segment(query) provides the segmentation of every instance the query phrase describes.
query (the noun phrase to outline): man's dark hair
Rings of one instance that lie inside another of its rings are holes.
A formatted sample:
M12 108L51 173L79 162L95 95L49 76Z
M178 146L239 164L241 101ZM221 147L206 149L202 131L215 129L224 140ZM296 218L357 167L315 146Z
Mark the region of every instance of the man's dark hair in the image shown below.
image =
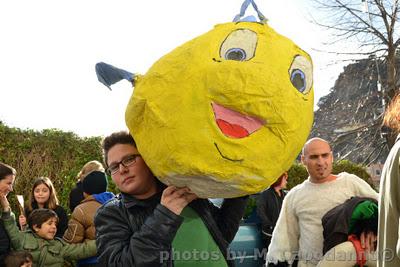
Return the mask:
M10 166L4 163L0 162L0 180L4 179L6 176L13 175L15 176L16 174L16 170Z
M6 267L19 267L26 263L29 263L33 261L33 257L32 256L29 252L25 251L12 251L8 253L8 254L5 258L4 263Z
M105 165L108 166L107 161L108 160L107 155L110 149L114 146L118 144L130 144L134 146L136 149L136 144L133 138L128 131L120 131L120 132L116 132L104 138L102 144L104 160Z
M41 228L42 224L48 220L55 217L57 220L57 224L59 219L56 213L52 210L50 209L41 208L37 209L34 209L31 213L28 218L28 224L31 230L32 229L33 231L33 226L35 226L35 225L39 228Z

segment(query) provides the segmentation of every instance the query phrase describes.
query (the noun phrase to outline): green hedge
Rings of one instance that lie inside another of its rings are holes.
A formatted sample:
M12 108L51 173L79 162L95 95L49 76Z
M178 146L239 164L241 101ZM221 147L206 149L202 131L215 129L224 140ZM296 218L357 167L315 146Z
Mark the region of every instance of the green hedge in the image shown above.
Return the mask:
M91 160L97 160L102 162L101 141L101 137L96 137L82 138L71 132L65 132L55 129L46 129L42 131L24 130L17 128L12 128L5 125L0 120L0 161L13 166L17 171L17 177L14 189L14 194L22 194L27 201L34 179L41 176L46 176L51 179L55 187L62 206L68 210L68 201L69 193L76 183L76 175L84 164ZM15 211L15 199L11 193L11 202ZM111 191L115 191L115 186L111 183Z

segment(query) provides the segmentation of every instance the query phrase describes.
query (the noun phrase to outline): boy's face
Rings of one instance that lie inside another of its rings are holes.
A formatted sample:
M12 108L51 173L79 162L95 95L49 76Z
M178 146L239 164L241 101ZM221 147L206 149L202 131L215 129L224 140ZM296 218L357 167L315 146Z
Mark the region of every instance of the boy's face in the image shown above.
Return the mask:
M55 239L54 238L54 237L57 231L57 218L54 217L49 219L42 224L40 228L36 225L33 226L34 230L38 236L39 236L44 239L49 240Z
M134 163L126 167L120 163L123 159L131 155L139 154L137 149L133 145L129 144L115 144L108 152L108 159L107 165L109 166L114 164L119 163L119 170L115 173L111 175L113 180L121 192L132 195L139 199L145 199L151 196L156 193L157 189L156 182L154 177L149 168L141 157L137 157Z

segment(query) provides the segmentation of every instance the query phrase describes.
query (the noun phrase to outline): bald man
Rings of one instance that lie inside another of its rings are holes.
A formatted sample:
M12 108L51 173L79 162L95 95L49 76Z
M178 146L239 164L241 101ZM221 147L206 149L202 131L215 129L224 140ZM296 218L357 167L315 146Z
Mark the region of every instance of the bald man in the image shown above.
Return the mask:
M333 154L330 146L328 142L320 138L312 138L306 142L303 148L301 159L306 168L309 175L307 180L290 190L283 203L281 212L276 225L268 252L267 256L268 266L287 266L292 263L297 254L299 258L298 267L313 267L317 265L323 254L323 229L321 221L322 217L331 209L343 203L348 199L354 196L367 197L377 199L378 195L365 181L354 175L344 172L337 175L332 174ZM368 244L372 238L368 235Z

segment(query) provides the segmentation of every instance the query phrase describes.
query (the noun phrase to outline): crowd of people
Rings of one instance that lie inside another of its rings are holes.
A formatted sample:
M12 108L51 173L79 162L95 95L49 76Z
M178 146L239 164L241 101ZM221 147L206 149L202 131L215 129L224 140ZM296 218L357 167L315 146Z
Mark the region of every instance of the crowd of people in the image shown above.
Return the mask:
M64 208L60 206L52 181L47 177L37 178L34 182L24 212L16 219L7 198L17 178L17 170L4 163L0 163L0 261L3 266L63 266L65 260L75 261L77 266L234 266L228 247L237 231L245 210L248 196L224 199L220 207L215 206L207 199L200 199L187 187L180 188L173 185L164 185L153 174L140 154L133 138L128 132L122 131L111 134L102 141L105 169L100 162L92 161L85 164L79 174L76 186L70 193L70 207L72 214L68 217ZM380 194L373 190L370 185L355 175L344 172L337 174L332 173L333 155L331 146L325 139L311 137L302 148L301 159L309 175L308 179L291 189L287 194L284 190L288 177L286 172L259 197L257 211L262 221L265 246L268 250L266 257L266 266L349 266L344 264L391 266L400 266L400 259L397 253L399 234L399 211L400 145L399 138L390 153L383 169ZM396 97L385 116L385 123L396 131L400 133L400 97ZM107 190L108 183L106 174L110 175L120 192L117 196ZM352 253L357 256L338 259L339 252Z
M0 162L0 202L1 206L0 221L0 245L1 263L6 266L63 266L65 260L76 262L76 266L171 266L173 261L174 266L234 266L228 254L228 246L235 236L247 202L247 196L224 200L222 205L219 209L206 199L200 199L188 188L179 188L162 184L152 173L137 150L133 137L127 132L121 130L103 139L103 147L106 170L100 162L92 161L85 164L79 174L76 186L70 193L70 206L72 213L69 220L65 210L59 204L56 191L50 179L46 177L35 179L24 213L19 216L17 221L8 201L7 196L12 190L17 174L15 168ZM107 180L106 173L110 175L121 193L116 196L107 190ZM189 260L184 256L188 252L196 252ZM204 261L204 252L208 255ZM201 254L203 261L198 261Z
M22 214L18 217L18 225L7 198L8 193L12 191L17 172L13 167L0 162L0 193L1 215L0 233L1 239L0 266L48 266L63 266L65 260L78 260L78 266L92 266L91 263L96 263L96 251L94 223L94 215L98 207L108 199L114 197L113 193L107 192L107 178L103 168L101 172L94 169L86 172L83 188L81 202L72 213L69 221L65 209L59 203L56 191L52 182L49 177L41 177L34 180L29 197ZM96 202L96 204L88 204L88 202ZM88 169L85 164L83 170Z

